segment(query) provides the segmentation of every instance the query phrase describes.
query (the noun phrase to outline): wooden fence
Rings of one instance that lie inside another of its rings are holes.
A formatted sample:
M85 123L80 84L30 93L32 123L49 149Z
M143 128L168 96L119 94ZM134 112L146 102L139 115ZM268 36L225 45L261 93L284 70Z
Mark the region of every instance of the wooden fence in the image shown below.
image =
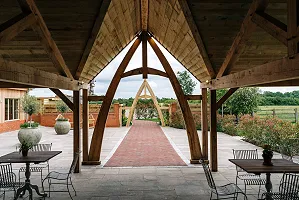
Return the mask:
M273 108L275 109L259 109L255 114L261 117L262 118L269 117L267 116L277 117L281 119L286 120L293 122L298 123L298 110L297 108L291 109L293 108L277 109Z

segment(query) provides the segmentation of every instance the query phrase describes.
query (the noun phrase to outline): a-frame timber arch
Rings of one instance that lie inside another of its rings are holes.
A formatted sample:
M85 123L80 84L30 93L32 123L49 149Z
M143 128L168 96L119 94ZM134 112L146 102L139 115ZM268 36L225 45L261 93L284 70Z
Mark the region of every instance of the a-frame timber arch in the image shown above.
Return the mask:
M103 99L103 102L101 106L91 141L89 153L87 159L89 160L83 160L83 164L100 164L100 157L104 131L108 113L111 104L117 88L119 84L122 77L126 77L131 75L135 75L139 73L143 75L143 78L147 78L147 74L151 71L151 74L166 76L168 77L171 83L176 95L182 111L185 122L189 145L191 157L190 163L198 163L202 156L201 148L197 131L190 108L187 101L190 97L185 96L181 87L169 63L156 43L150 36L147 32L142 32L137 38L132 45L118 68L113 78ZM143 53L143 66L137 70L133 70L132 69L133 73L129 72L124 73L131 59L141 42L142 42ZM161 63L166 73L158 70L148 69L147 64L147 43L148 41Z
M161 121L161 125L164 126L165 126L165 124L162 112L159 105L155 95L152 89L148 83L146 79L145 78L139 89L136 95L132 105L130 111L126 126L129 127L132 119L133 117L134 111L138 102L139 99L143 98L148 99L152 99L157 110L158 114L159 117ZM146 92L146 90L148 90L150 94L149 96ZM145 92L143 93L145 94L141 95L143 91Z

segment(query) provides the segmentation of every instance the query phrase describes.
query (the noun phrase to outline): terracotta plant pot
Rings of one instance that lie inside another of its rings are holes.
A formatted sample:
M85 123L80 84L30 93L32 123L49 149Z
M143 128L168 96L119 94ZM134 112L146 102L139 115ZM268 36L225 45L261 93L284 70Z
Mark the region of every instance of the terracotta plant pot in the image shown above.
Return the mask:
M273 166L273 163L271 162L272 160L272 158L264 158L264 160L263 165L268 166Z

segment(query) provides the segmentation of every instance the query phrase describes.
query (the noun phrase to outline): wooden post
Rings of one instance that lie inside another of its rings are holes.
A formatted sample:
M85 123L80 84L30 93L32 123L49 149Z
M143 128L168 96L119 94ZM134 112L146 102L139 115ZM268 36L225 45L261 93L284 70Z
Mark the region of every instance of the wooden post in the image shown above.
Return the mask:
M73 102L74 106L73 115L73 151L75 157L75 153L76 153L81 150L80 147L80 91L73 91ZM74 173L79 173L80 171L80 155L75 169Z
M207 103L208 105L207 98L207 88L202 88L202 92L201 109L201 118L202 140L202 154L204 159L208 159L208 116Z
M217 146L217 113L216 94L216 90L210 90L210 162L212 171L214 172L218 171L218 163Z
M88 97L88 91L87 89L83 89L83 101L82 112L82 116L83 120L82 121L83 131L82 144L83 156L83 160L82 164L84 164L84 161L88 161L88 139L89 121L89 114Z
M294 109L295 113L295 123L298 123L298 109L296 108Z
M276 114L275 109L272 110L273 113L272 114L274 118Z
M296 40L292 40L297 36L298 18L298 10L299 0L287 0L287 7L288 11L287 18L287 28L288 46L288 55L290 58L294 57L294 55L298 53L298 43Z

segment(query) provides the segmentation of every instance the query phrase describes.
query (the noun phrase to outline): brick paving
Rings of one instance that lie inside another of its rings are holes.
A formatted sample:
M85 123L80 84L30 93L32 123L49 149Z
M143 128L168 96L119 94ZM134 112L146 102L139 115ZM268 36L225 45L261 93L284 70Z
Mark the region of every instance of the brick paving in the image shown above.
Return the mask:
M122 142L112 157L108 161L105 165L105 167L130 167L153 166L186 166L186 164L176 152L170 143L167 138L158 124L154 122L148 121L135 120L127 135Z

